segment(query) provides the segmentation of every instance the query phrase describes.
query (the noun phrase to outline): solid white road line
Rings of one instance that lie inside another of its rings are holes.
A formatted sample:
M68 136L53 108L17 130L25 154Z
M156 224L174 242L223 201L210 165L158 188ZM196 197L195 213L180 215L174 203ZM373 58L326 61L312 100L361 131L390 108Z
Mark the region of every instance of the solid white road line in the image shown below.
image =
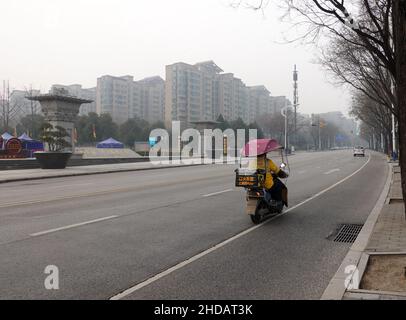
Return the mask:
M93 183L80 183L82 184L78 184L62 185L53 186L51 185L49 186L51 190L63 188L70 187L75 187L86 186L93 185ZM28 187L25 185L21 185L19 189L6 189L7 192L21 192L21 188L23 188ZM36 186L31 186L34 187L38 187Z
M203 195L203 197L210 197L218 195L225 193L227 193L233 191L233 189L226 189L228 190L221 191L214 193Z
M29 235L32 237L34 237L43 235L53 233L64 230L75 228L77 227L95 223L99 222L113 219L119 217L115 215L113 216L111 216L98 219L84 222L66 226L58 228L48 230L32 234Z
M341 184L351 178L358 173L370 162L371 159L369 155L368 161L360 168L354 172L350 175L302 202L290 208L283 213L260 224L252 227L212 247L160 273L130 288L110 298L110 300L118 300L122 299L131 294L141 289L178 270L207 255L248 234L270 222L282 216L311 201L327 192Z
M324 173L326 175L328 175L335 172L339 172L341 170L337 168L338 169L333 169Z

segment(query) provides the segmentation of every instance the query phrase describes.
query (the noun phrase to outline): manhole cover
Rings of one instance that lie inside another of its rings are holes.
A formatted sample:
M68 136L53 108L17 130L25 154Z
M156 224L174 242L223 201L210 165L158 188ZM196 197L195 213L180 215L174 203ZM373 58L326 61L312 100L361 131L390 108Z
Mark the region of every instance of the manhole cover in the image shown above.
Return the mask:
M360 232L363 227L363 225L359 224L343 224L340 229L333 241L335 242L350 243L354 243Z

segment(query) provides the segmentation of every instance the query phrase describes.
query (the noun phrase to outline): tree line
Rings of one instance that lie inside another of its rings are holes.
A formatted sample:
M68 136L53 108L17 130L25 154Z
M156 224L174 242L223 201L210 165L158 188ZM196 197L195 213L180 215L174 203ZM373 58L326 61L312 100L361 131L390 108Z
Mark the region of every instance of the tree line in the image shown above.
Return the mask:
M371 147L376 147L376 141L385 146L385 151L395 156L399 149L399 162L401 169L401 177L403 198L406 199L406 38L406 0L370 0L348 1L324 0L280 0L279 4L285 7L286 11L283 17L295 27L291 29L302 30L302 36L294 39L318 45L322 52L320 56L320 63L333 74L338 83L352 87L354 98L352 113L362 122L361 133L369 141ZM238 6L243 2L249 3L254 10L264 9L270 2L266 1L247 1L237 1ZM391 128L392 116L396 121L395 131Z
M133 147L135 141L148 141L151 131L158 128L165 129L165 125L162 121L151 124L144 120L136 117L128 120L120 125L116 124L109 114L98 115L97 113L89 113L78 117L75 123L77 146L94 146L98 142L112 137L120 141L129 147ZM336 125L321 119L322 127L319 131L319 123L316 123L308 117L298 114L297 128L297 133L294 132L293 119L292 111L288 111L288 131L289 145L294 144L297 149L307 150L310 149L329 149L335 147L347 146L351 144L351 140L347 133ZM258 138L272 138L277 140L280 144L284 145L285 121L283 116L279 114L272 115L264 115L257 121L247 125L241 118L231 121L227 121L221 114L217 119L217 128L223 131L227 129L238 130L242 129L247 131L246 135L248 138L248 130L252 129L256 129ZM26 133L30 135L33 139L40 140L41 136L41 129L44 124L44 117L39 114L25 116L21 118L16 128L19 134ZM341 139L337 140L338 135Z

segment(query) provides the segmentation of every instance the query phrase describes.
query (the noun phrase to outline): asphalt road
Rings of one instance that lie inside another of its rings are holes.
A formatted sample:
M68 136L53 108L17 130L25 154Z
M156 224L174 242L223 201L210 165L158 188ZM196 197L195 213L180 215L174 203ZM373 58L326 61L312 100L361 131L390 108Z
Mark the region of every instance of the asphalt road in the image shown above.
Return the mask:
M306 202L287 213L241 236L240 234L253 226L245 211L244 190L234 188L234 166L221 165L166 169L129 173L121 173L9 183L0 186L0 299L109 299L157 275L163 275L122 298L129 299L319 299L351 245L333 242L328 236L342 223L364 223L381 192L387 176L386 158L374 152L364 158L353 158L350 150L321 153L303 153L290 157L291 173L288 183L291 207ZM59 268L59 290L47 290L44 285L45 269L49 264ZM192 262L167 272L171 268L237 235L235 239ZM326 190L362 167L361 171L333 188ZM320 191L326 191L314 198Z

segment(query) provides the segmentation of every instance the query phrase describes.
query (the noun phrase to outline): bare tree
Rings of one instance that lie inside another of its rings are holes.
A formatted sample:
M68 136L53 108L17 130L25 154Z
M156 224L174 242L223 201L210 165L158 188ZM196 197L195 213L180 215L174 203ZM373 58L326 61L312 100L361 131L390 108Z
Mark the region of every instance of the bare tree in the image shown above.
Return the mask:
M376 137L380 140L383 136L383 147L385 152L389 153L392 148L392 135L391 120L392 114L388 108L381 104L375 101L366 95L361 92L357 92L354 98L350 113L356 118L363 122L364 128L369 127L368 132Z
M20 114L22 109L22 105L11 99L12 97L10 90L9 82L3 81L3 85L0 91L0 119L3 130L7 131L11 129L11 125L13 121L15 121Z
M33 91L32 84L28 90L27 86L25 89L26 95L27 98L31 98L29 100L30 108L29 106L31 123L30 128L31 134L32 136L36 136L38 133L36 130L36 125L35 116L38 115L39 111L38 102L35 102L32 98L34 94L33 95Z
M332 73L339 84L348 85L365 95L376 102L386 107L395 114L396 98L392 90L391 86L393 79L391 75L386 68L381 65L370 53L362 48L340 38L336 37L329 42L327 50L323 50L319 63L328 71ZM355 34L351 34L347 37L355 37Z
M299 26L307 25L307 29L303 36L311 41L315 41L323 35L333 35L368 52L375 61L389 72L395 81L395 94L397 103L394 111L398 120L400 161L402 180L403 198L406 199L406 0L356 0L352 1L338 0L282 0L288 10L286 15ZM265 4L261 1L257 8L262 8Z

